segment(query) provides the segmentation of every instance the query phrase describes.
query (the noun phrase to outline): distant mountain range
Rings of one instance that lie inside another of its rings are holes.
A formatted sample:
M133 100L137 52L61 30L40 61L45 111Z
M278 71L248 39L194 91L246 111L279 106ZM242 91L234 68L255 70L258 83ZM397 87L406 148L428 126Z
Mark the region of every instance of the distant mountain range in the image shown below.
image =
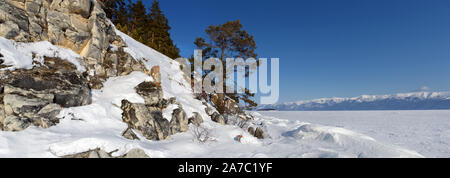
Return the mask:
M291 102L281 104L269 105L262 105L257 108L259 110L269 110L292 111L325 111L348 110L429 110L450 109L450 92L415 92L411 93L405 93L390 95L363 95L358 97L348 98L327 98L311 100L307 101Z

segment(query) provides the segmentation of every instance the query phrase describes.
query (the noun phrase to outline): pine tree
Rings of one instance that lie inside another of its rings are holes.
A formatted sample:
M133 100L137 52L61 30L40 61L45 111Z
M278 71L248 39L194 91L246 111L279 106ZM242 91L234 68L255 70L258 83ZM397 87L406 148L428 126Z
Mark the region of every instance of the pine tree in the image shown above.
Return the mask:
M166 55L171 58L177 58L180 56L178 47L174 44L172 39L171 39L169 31L171 28L169 25L168 20L165 16L161 10L159 5L159 1L155 0L154 1L150 9L150 15L149 13L150 23L148 29L150 33L149 36L149 46L158 51Z
M222 61L224 67L226 66L226 58L242 58L246 59L251 58L257 58L256 49L256 44L253 36L247 33L243 28L239 20L236 21L230 21L218 26L213 25L209 26L206 30L207 37L209 42L202 38L197 38L194 43L198 49L203 49L203 59L214 58L218 58ZM242 101L249 108L257 106L257 103L251 99L256 95L247 89L243 89L246 91L242 94L228 93L225 95L231 98L238 102ZM246 77L248 77L250 73L246 72ZM215 105L222 105L222 103L215 103ZM227 80L225 74L224 76L224 80ZM226 69L225 67L223 72L226 73ZM215 101L218 102L224 102L222 101ZM226 89L224 86L224 92Z
M130 16L130 21L128 24L128 33L131 37L144 44L148 44L147 32L146 29L149 21L145 5L143 4L144 3L140 0L135 3L131 3L129 6L130 12L129 18Z
M127 13L125 6L126 6L126 4L125 0L98 0L98 1L104 10L108 18L115 24L119 23L120 22L124 22L124 15L127 15L128 11ZM130 2L130 0L127 0L127 2Z
M130 0L103 0L99 1L102 5L108 18L115 24L117 29L127 34L138 41L174 59L180 57L179 53L179 49L174 43L170 36L170 32L171 28L167 19L160 8L159 1L155 0L150 8L150 13L148 13L142 0L139 0L134 3Z

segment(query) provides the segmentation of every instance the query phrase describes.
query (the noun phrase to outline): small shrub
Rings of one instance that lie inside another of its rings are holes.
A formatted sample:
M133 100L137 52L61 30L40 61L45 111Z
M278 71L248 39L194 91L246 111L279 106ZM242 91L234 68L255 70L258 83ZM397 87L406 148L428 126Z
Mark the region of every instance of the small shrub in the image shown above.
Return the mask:
M209 141L214 141L213 137L212 136L211 130L206 128L202 126L196 127L198 126L194 126L191 128L191 132L194 137L194 139L201 143L205 143Z

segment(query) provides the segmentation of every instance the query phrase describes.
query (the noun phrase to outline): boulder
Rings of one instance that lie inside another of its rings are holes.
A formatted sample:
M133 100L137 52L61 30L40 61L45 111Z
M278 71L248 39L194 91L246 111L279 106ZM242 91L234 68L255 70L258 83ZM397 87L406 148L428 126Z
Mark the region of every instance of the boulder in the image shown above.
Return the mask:
M174 97L170 97L172 98L169 98L168 103L171 104L175 104L179 105L180 103L176 101L178 100Z
M191 124L192 124L198 127L202 124L200 123L203 123L203 120L200 114L196 112L192 113L194 114L194 116L188 119L188 123Z
M172 118L170 122L170 132L172 135L178 133L187 131L189 129L187 116L185 112L182 108L178 108L174 110L173 109Z
M253 127L249 127L248 130L249 134L254 136L255 134L255 129Z
M90 150L85 152L79 153L76 154L63 156L63 158L113 158L110 153L105 152L104 150L98 149L93 149L95 150Z
M135 89L138 94L143 97L146 105L153 106L158 106L163 97L163 92L161 86L153 82L144 82L135 87Z
M264 139L265 138L264 133L264 132L261 128L257 128L255 131L255 132L254 136L259 139Z
M133 150L132 148L129 152L119 158L150 158L142 149L134 148Z
M129 125L129 127L137 131L142 135L148 139L157 141L158 140L163 140L168 138L169 136L170 125L168 120L164 119L161 111L155 108L149 108L143 104L138 104L132 103L123 99L121 109L123 110L122 117L123 121Z
M217 112L214 112L211 117L212 121L213 121L222 125L225 125L226 123L224 117Z
M238 114L240 111L240 109L238 105L235 100L232 99L228 97L226 97L224 102L225 108L225 112L228 114L233 114L231 115Z

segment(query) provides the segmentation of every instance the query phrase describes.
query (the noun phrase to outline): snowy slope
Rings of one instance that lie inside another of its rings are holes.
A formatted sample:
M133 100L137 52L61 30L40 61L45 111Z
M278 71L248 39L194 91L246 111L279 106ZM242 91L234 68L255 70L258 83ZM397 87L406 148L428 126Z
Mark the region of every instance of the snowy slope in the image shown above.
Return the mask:
M441 109L450 109L450 92L415 92L413 93L406 93L390 95L363 95L358 97L346 98L327 98L305 101L282 103L284 104L266 105L261 106L257 109L273 109L283 111L288 111L299 110L303 111L328 110L418 110Z

